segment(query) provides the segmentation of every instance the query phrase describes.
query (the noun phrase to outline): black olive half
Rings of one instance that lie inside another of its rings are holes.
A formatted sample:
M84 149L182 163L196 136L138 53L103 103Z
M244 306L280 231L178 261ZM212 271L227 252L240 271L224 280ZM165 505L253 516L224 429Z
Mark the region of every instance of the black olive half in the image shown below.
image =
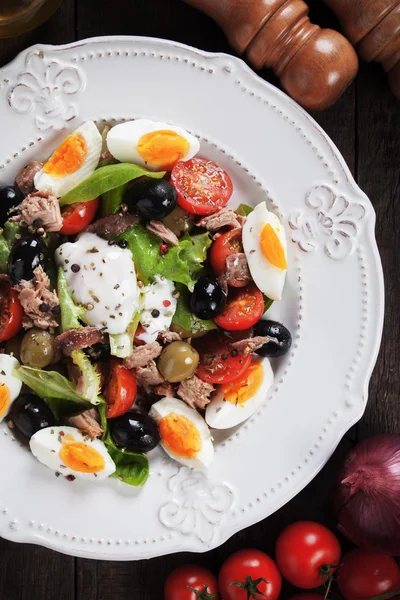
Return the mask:
M213 278L203 276L199 278L195 285L193 292L190 299L190 310L201 320L211 319L220 313L224 307L226 302L226 294L222 287L219 285L217 280Z
M289 331L285 326L278 322L270 320L260 320L254 327L254 336L267 336L271 338L271 341L263 345L260 349L255 352L260 355L266 357L278 357L287 353L291 346L292 342L292 337Z
M115 445L119 448L135 452L148 452L156 447L160 441L160 437L156 423L149 415L132 411L114 419L109 419L111 437Z
M8 261L8 269L10 277L13 283L18 283L22 280L26 280L30 281L34 276L34 270L39 266L45 267L47 256L47 248L45 242L41 238L33 236L27 236L15 241L11 249Z
M0 224L2 227L8 219L10 210L22 202L24 197L20 190L15 186L4 186L0 188Z
M10 416L16 429L24 436L29 439L37 432L42 429L55 425L55 418L51 410L43 399L31 393L19 395L13 404Z
M162 179L158 180L154 179L147 179L136 183L125 192L124 201L128 206L129 209L134 211L144 218L150 220L159 220L170 214L177 205L177 193L174 187L168 182Z

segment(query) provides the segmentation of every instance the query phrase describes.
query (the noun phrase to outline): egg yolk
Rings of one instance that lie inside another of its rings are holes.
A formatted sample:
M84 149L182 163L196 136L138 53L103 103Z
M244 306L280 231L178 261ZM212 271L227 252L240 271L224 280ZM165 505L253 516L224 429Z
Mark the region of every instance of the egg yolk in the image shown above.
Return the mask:
M274 228L268 223L262 228L260 239L261 247L264 254L270 263L282 270L286 270L288 267L284 249Z
M202 446L202 442L200 433L191 420L181 414L171 413L160 420L159 425L160 436L165 447L173 454L182 458L194 458L199 452Z
M174 164L186 156L189 150L189 143L184 137L171 130L157 130L159 131L150 132L142 136L137 143L137 150L140 155L145 161L158 167L165 168Z
M225 400L235 405L243 406L247 401L255 395L260 388L264 378L264 372L261 363L253 362L244 373L244 375L237 380L223 386L223 392Z
M84 164L87 154L87 145L83 136L79 133L73 133L65 139L61 145L57 149L47 163L43 167L43 172L57 179L60 179L77 171Z
M65 465L75 471L83 473L94 473L103 471L105 467L105 460L101 453L92 447L87 445L82 442L68 442L63 444L59 456Z
M10 392L8 386L7 387L4 383L0 383L0 417L3 417L6 413L9 407L10 403Z

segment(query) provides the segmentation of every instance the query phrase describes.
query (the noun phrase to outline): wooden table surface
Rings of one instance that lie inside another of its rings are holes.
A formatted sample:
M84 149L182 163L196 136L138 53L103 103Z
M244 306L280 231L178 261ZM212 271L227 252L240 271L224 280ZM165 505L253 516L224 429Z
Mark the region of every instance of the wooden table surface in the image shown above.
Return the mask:
M34 546L14 544L0 539L0 600L162 600L163 583L170 570L183 563L196 561L216 571L228 554L240 548L254 546L273 555L276 537L285 525L300 519L316 520L334 528L335 520L332 509L332 494L336 472L345 455L358 440L381 432L400 432L400 346L399 323L400 301L400 102L391 95L383 71L376 65L361 64L359 77L335 106L325 112L313 115L339 148L360 186L371 199L377 214L376 234L384 268L386 291L386 317L382 346L370 387L370 397L364 418L345 436L331 460L313 482L288 504L268 519L236 535L220 548L203 555L179 554L149 561L118 563L76 559ZM65 0L63 4L48 22L35 31L19 38L0 41L0 65L6 64L17 52L34 43L64 43L96 35L129 34L158 37L180 41L206 50L231 52L223 34L211 20L177 0ZM316 0L310 0L311 16L322 26L337 27L334 16ZM290 600L294 588L285 586L281 596L282 600ZM263 70L261 76L276 84L272 73ZM339 600L340 594L333 592L331 600Z

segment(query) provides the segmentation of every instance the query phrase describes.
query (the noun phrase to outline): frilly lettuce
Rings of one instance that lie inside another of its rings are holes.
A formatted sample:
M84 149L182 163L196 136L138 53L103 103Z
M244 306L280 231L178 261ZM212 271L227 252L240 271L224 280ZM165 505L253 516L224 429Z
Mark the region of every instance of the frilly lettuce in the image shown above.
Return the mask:
M59 265L58 272L57 290L60 302L61 314L61 331L63 332L69 329L82 327L80 322L86 311L83 306L75 304L70 294L66 278L64 272L63 267Z

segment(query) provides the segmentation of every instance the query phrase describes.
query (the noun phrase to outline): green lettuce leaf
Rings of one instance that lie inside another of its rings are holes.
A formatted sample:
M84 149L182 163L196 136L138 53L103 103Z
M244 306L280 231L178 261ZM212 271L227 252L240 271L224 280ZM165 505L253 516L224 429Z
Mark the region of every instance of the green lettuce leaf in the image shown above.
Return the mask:
M66 278L64 272L63 267L59 265L58 272L57 290L60 302L61 314L61 331L63 332L69 329L82 327L80 322L86 311L84 307L75 304L70 294Z
M172 320L174 324L186 332L190 332L194 334L209 331L218 328L213 320L201 320L192 313L189 308L189 300L190 296L189 292L185 286L181 284L176 284L176 288L180 293L175 313Z
M7 221L4 225L4 229L0 227L0 273L7 273L8 269L8 259L12 243L15 241L15 234L22 234L23 228L17 223L11 221Z
M34 391L39 396L43 398L51 398L73 402L79 409L84 410L92 406L84 397L77 393L75 385L62 375L56 371L46 371L25 366L21 366L13 370L13 375Z
M4 231L1 227L0 230L0 272L3 273L7 273L8 267L8 260L10 249L8 244L6 240L3 236L3 231Z
M132 353L134 337L139 323L140 317L140 312L137 312L133 317L125 332L121 334L109 334L110 347L111 355L121 358L125 358L131 355Z
M18 223L11 221L7 221L4 225L4 230L3 234L10 248L15 239L16 234L21 235L24 233L24 228L21 227Z
M102 216L107 216L112 215L118 212L119 208L123 201L123 197L127 188L128 184L126 183L112 190L108 191L102 194L101 208Z
M76 350L71 352L71 358L73 361L80 369L83 381L83 390L81 395L85 398L90 401L91 404L96 405L101 403L101 399L99 397L101 390L101 379L99 374L85 353L81 350Z
M60 205L66 205L78 202L86 202L95 198L111 190L121 186L139 177L145 176L158 179L162 178L166 172L151 172L137 165L126 163L117 163L98 168L90 177L61 197L59 200Z
M271 307L274 301L266 296L267 295L263 294L264 302L264 313Z
M153 280L155 275L163 275L168 279L186 285L191 291L203 268L203 264L207 257L207 250L212 242L211 238L208 232L191 236L186 232L179 241L179 245L169 248L168 254L160 255L160 240L146 229L144 225L138 224L116 237L117 240L125 239L132 254L139 279L147 285Z
M254 209L250 206L242 203L237 207L236 212L238 215L247 217Z

